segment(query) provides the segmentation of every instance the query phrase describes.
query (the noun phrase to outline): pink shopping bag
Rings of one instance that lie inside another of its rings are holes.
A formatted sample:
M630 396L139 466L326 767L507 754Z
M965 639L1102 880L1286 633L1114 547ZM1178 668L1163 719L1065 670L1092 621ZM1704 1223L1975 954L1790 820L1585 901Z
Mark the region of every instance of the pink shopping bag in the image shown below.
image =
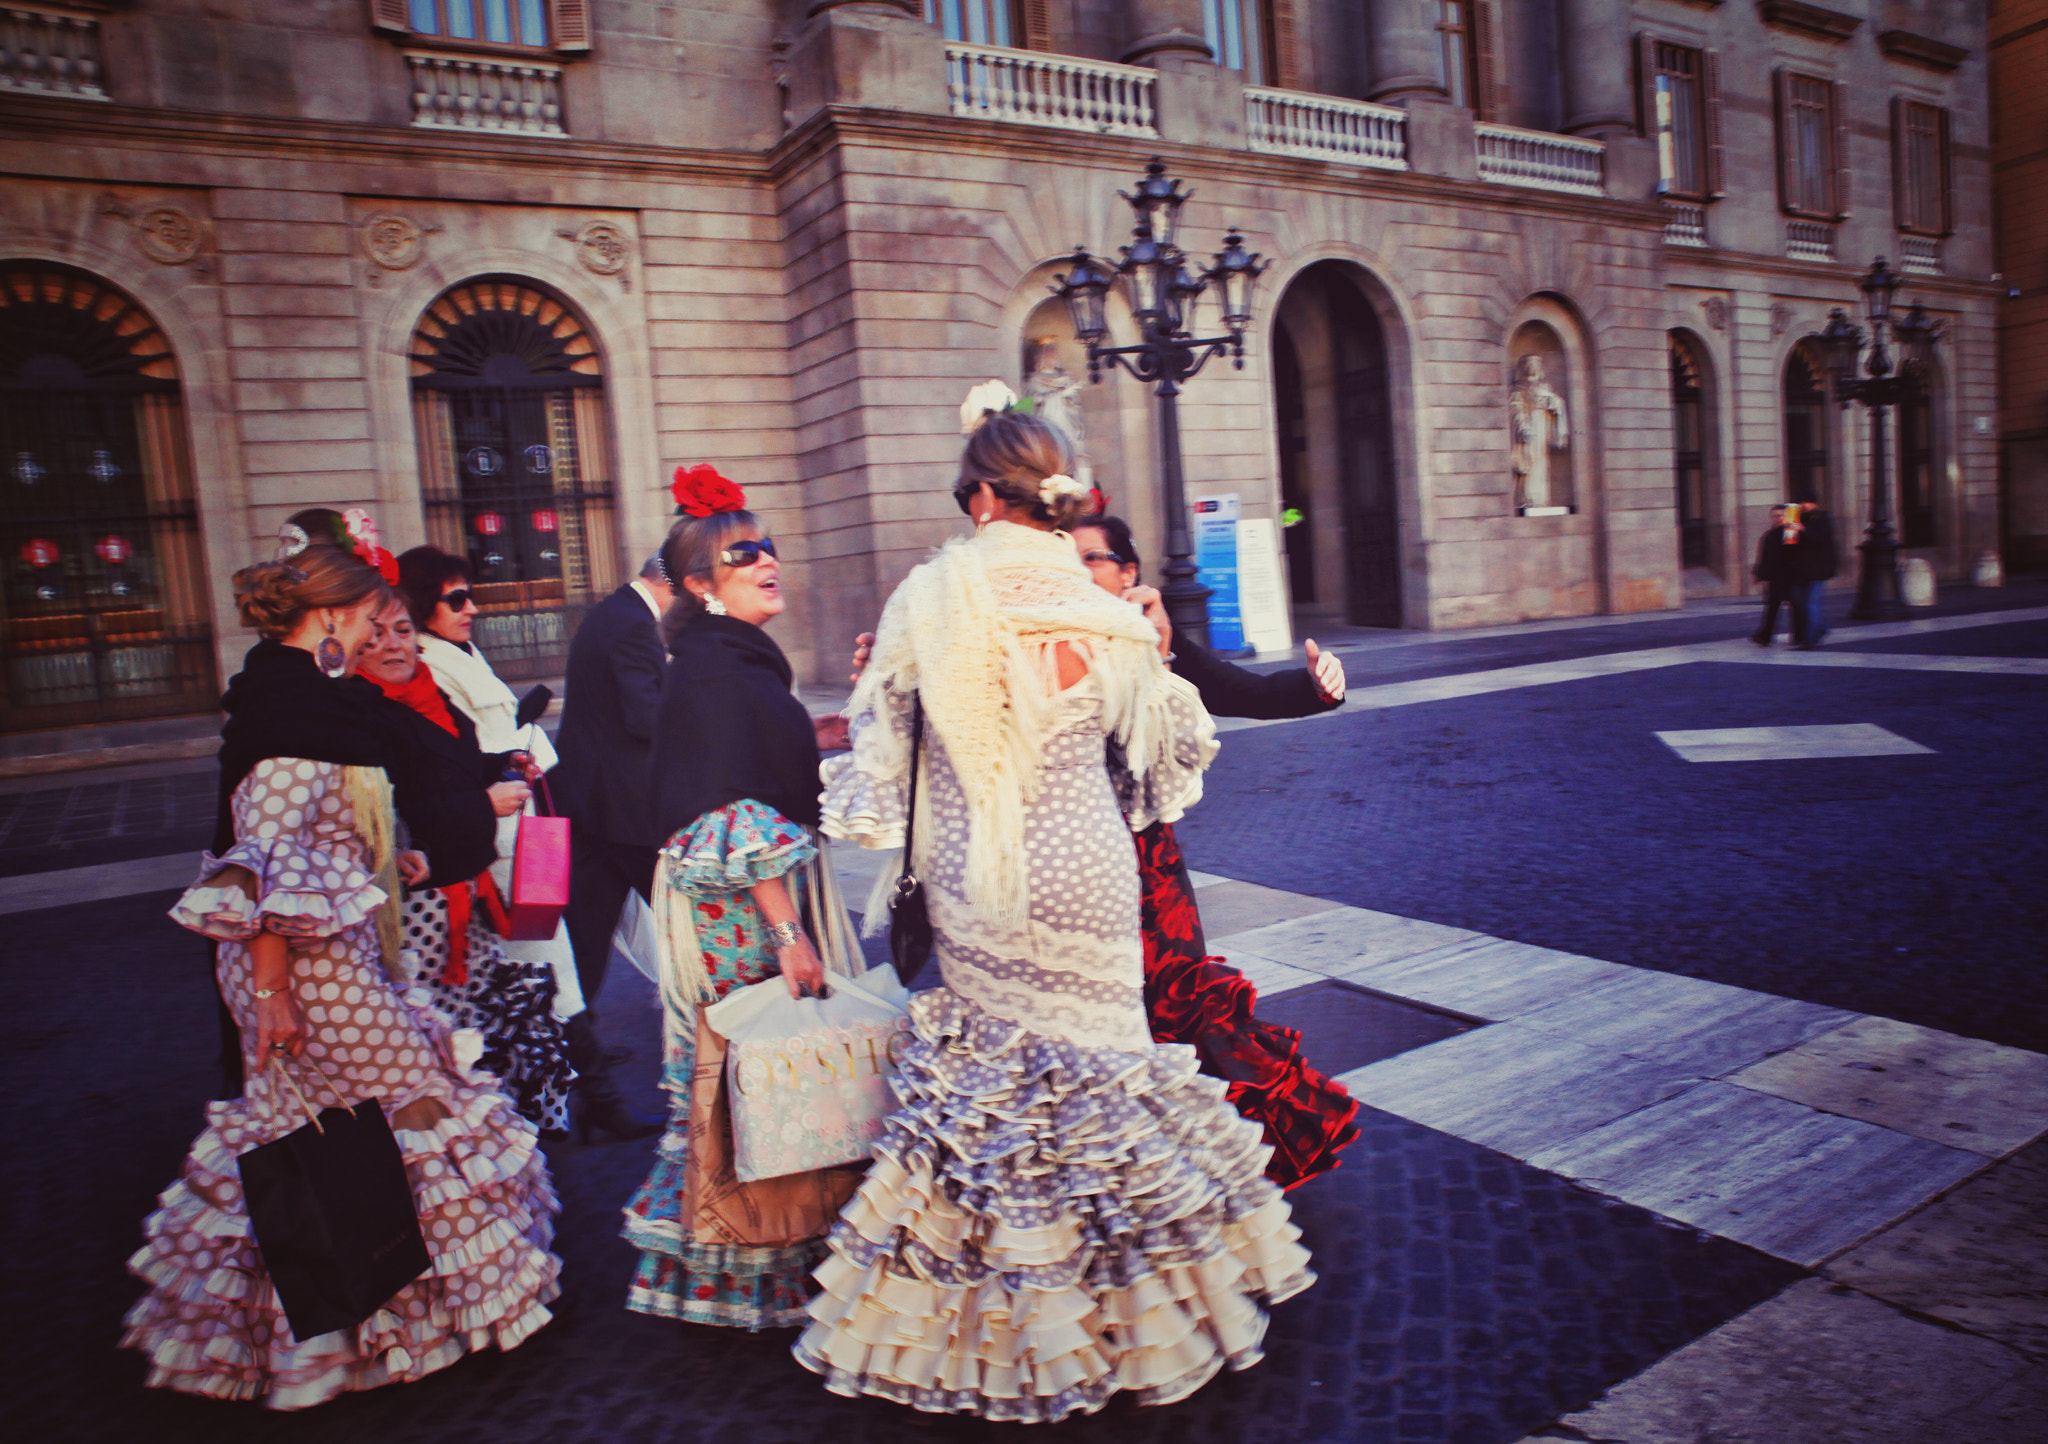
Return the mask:
M568 818L535 814L520 818L514 855L508 937L516 942L545 940L554 937L569 897L571 844ZM543 778L540 786L552 812L552 803Z

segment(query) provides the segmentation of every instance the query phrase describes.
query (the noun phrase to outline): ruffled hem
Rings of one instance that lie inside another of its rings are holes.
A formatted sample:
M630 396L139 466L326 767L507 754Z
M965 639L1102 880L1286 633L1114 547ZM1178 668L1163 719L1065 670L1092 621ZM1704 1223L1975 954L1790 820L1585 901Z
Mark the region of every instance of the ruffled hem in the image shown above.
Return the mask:
M675 836L664 850L671 882L693 896L717 896L740 892L766 880L780 877L816 857L818 847L805 830L767 805L747 799L706 814Z
M903 846L906 799L904 774L882 777L860 766L856 756L831 759L821 769L825 785L821 799L821 832L834 839L852 841L867 849L899 849Z
M180 925L218 941L246 941L266 930L290 937L311 938L332 936L372 916L388 895L356 862L311 849L296 840L283 837L242 841L223 854L203 853L198 881L181 896L168 915ZM240 866L255 876L255 892L213 881L227 868Z
M557 1205L531 1126L491 1087L458 1085L445 1096L433 1088L449 1115L426 1129L394 1129L430 1253L431 1268L356 1328L301 1341L293 1337L251 1231L239 1183L238 1155L296 1126L291 1120L256 1118L246 1099L215 1103L180 1177L160 1196L160 1208L144 1222L145 1244L129 1261L129 1270L151 1287L129 1312L123 1344L149 1355L151 1385L219 1399L258 1399L281 1411L314 1406L342 1392L419 1379L485 1347L515 1348L552 1318L547 1304L558 1296L560 1261L550 1251Z
M1086 1047L1032 1033L939 989L912 1002L915 1037L898 1066L900 1109L883 1131L869 1176L828 1237L832 1255L815 1274L822 1289L794 1355L838 1393L876 1395L932 1412L969 1412L994 1420L1045 1422L1100 1408L1115 1392L1130 1391L1146 1404L1185 1398L1223 1368L1246 1368L1259 1361L1267 1304L1293 1296L1314 1281L1280 1190L1261 1174L1268 1155L1257 1130L1224 1102L1224 1084L1199 1074L1192 1049L1170 1046L1143 1053Z

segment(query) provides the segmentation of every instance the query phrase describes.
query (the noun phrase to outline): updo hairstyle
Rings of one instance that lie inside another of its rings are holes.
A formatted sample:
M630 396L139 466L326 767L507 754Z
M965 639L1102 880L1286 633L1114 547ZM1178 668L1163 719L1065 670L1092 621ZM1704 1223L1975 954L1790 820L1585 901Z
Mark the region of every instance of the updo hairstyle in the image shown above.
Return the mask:
M665 644L672 648L684 625L705 610L702 600L684 584L687 577L713 578L722 552L737 534L751 528L758 537L767 535L755 513L742 509L715 513L702 517L683 516L675 522L657 554L673 590L673 599L662 619L661 628Z
M258 563L239 570L232 580L241 621L267 639L279 642L292 633L310 611L327 608L347 609L374 598L379 609L399 599L377 571L350 553L331 545L313 544L287 559Z
M1038 496L1042 482L1051 475L1070 473L1074 463L1070 445L1061 431L1032 414L1006 411L989 414L966 442L954 495L963 512L969 512L977 486L986 481L995 495L1043 523L1065 531L1081 521L1092 501L1088 495L1059 495L1049 505Z

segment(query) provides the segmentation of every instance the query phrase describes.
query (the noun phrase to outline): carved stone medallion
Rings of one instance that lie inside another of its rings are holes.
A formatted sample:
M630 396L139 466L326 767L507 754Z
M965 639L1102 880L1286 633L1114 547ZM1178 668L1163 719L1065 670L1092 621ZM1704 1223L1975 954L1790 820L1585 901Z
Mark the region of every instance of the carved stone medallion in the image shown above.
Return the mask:
M1772 305L1770 312L1771 335L1775 338L1784 335L1791 327L1794 313L1792 307L1780 300Z
M1726 330L1728 314L1728 304L1725 298L1718 296L1708 298L1702 303L1708 325L1714 330Z
M144 211L135 219L137 237L141 248L149 258L165 265L182 265L192 260L201 248L200 226L188 213L174 206L157 206Z
M591 221L575 231L572 238L576 243L578 260L588 270L599 275L617 275L625 269L631 252L631 244L625 232L616 224L606 221Z
M424 232L418 224L403 216L388 213L370 216L363 224L363 242L366 253L375 264L387 270L406 270L418 263L424 252Z

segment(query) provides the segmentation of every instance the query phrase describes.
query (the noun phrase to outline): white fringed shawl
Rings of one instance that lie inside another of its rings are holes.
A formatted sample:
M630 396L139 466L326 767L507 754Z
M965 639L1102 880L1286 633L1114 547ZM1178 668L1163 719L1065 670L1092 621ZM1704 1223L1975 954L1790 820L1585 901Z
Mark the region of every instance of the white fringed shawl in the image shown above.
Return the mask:
M886 711L881 689L920 693L927 722L943 742L966 798L970 826L964 883L973 904L1000 919L1020 921L1028 912L1029 882L1024 845L1025 811L1041 790L1041 753L1057 690L1057 644L1065 643L1086 661L1103 699L1105 730L1121 744L1129 767L1140 775L1175 745L1171 700L1176 681L1159 656L1157 634L1139 609L1096 585L1067 535L996 521L971 538L955 539L910 573L886 605L870 662L847 707L848 715ZM863 764L890 778L907 775L908 747L888 726L878 726L869 744L883 751ZM1204 738L1203 766L1215 744Z

